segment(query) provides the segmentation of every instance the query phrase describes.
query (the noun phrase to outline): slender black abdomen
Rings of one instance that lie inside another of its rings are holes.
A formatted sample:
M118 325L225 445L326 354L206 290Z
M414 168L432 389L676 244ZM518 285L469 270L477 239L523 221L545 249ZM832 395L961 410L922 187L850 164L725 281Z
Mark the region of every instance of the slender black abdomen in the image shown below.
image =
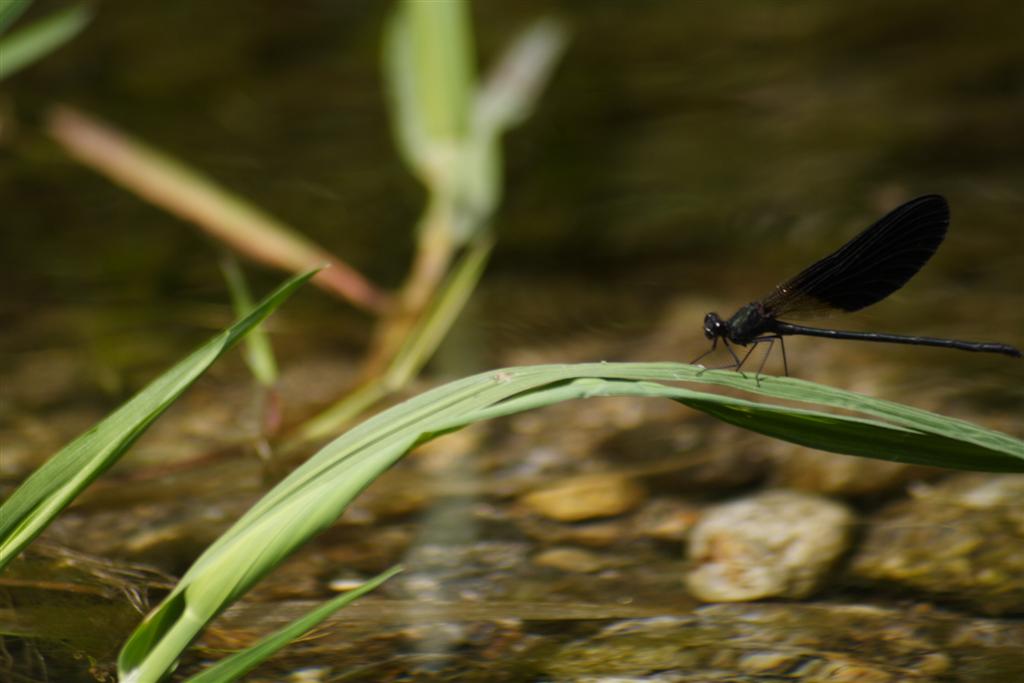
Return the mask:
M930 337L869 332L860 332L808 327L775 321L773 327L776 333L782 335L797 335L861 341L892 343L948 348L976 352L998 353L1014 357L1022 357L1022 353L1019 349L1006 344L990 342L977 342Z
M950 219L948 204L940 195L926 195L910 201L894 209L837 250L814 263L776 288L762 300L745 305L725 322L712 312L705 316L704 334L712 341L712 351L720 337L733 356L737 370L749 354L741 360L729 346L730 342L744 346L791 335L927 346L1000 354L1020 358L1021 350L1007 344L988 342L976 342L920 336L814 328L780 321L781 317L800 317L831 310L856 311L884 299L909 281L931 257L945 238Z

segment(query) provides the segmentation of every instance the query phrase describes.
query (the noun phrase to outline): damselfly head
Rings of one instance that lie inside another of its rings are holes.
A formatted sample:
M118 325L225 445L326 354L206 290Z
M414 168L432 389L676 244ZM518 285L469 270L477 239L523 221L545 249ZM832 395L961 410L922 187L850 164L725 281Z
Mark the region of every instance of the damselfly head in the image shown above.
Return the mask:
M724 321L719 317L717 313L712 312L707 314L704 319L704 334L707 339L713 339L724 336L726 332L726 327Z

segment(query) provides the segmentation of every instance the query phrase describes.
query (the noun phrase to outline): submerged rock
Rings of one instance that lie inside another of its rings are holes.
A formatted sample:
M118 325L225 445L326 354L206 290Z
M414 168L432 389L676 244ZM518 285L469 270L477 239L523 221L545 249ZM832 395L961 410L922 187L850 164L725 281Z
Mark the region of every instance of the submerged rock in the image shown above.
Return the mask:
M920 487L913 498L890 505L869 521L864 538L851 563L851 572L858 579L953 601L990 614L1024 614L1024 475L988 475L968 474L956 476L936 486Z
M936 612L909 613L894 609L853 605L774 605L717 605L696 609L692 616L623 620L602 629L594 636L574 640L557 650L545 665L556 681L636 680L684 683L786 681L851 681L877 683L948 681L967 682L1024 680L1024 658L1019 657L1019 644L1024 638L1024 624L988 619L963 620L961 616Z
M693 596L706 601L746 601L774 597L801 598L809 595L819 588L835 561L848 547L853 515L845 506L817 496L782 490L770 492L711 508L694 527L688 552L693 568L686 577L686 584Z
M560 521L578 521L618 515L633 509L645 499L646 493L643 487L627 476L613 473L602 473L577 476L566 479L544 488L538 489L523 496L520 501L533 511L546 517Z

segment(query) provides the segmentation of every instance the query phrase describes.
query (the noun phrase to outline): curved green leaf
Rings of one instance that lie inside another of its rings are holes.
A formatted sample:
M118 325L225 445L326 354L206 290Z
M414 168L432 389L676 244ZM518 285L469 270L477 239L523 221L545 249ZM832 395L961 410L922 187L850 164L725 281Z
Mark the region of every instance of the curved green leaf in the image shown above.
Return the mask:
M382 412L332 441L268 493L197 560L168 598L145 619L123 648L119 661L121 676L128 681L153 681L164 675L205 624L314 534L332 524L356 495L417 444L475 422L572 399L612 396L662 397L674 400L744 428L824 450L963 469L1024 472L1024 442L1004 434L925 411L795 379L766 377L759 383L733 372L704 372L695 366L672 363L630 364L591 364L535 366L496 370L449 383ZM754 401L680 387L676 381L721 386L788 401L798 401L860 414L853 416Z

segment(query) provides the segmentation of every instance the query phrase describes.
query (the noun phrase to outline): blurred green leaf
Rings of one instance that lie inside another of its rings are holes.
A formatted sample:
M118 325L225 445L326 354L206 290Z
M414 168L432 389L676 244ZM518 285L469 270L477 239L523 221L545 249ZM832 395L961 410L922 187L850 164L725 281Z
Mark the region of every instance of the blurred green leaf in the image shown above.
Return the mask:
M31 4L32 0L2 0L0 3L0 35L14 22L18 19Z
M428 135L433 140L441 142L458 140L465 132L472 93L475 89L475 49L473 44L468 1L424 2L417 0L403 0L397 9L409 26L412 46L416 106L424 118Z
M278 375L277 365L269 338L262 325L257 325L243 340L243 354L248 367L258 382L265 387L270 387L277 381ZM230 293L236 315L242 317L248 314L254 307L250 291L237 258L228 253L221 260L221 268Z
M131 445L213 362L289 297L297 288L314 275L314 270L287 281L265 299L247 315L154 380L121 407L70 443L35 471L0 507L0 570L4 567L64 509L80 492L118 460Z
M386 26L383 61L393 115L392 119L399 150L414 173L433 191L443 191L451 186L457 148L466 131L471 97L475 89L474 56L470 26L468 2L419 2L415 0L403 0L397 4Z
M567 43L567 35L561 24L551 19L541 19L518 35L510 47L506 49L498 64L489 71L486 81L477 93L473 104L468 132L463 145L459 168L458 189L460 215L455 225L457 241L461 243L486 226L490 216L496 212L501 199L503 162L501 136L529 116L543 87L547 82Z
M428 361L443 341L448 331L472 294L484 270L493 246L493 238L480 238L469 245L453 268L423 315L404 338L394 357L383 373L349 394L325 411L296 429L290 442L286 442L285 451L302 443L316 441L338 434L338 425L348 423L374 403L411 380Z
M397 148L410 170L425 184L429 183L428 165L430 140L425 125L425 118L417 109L414 59L409 25L403 13L396 10L390 16L385 28L382 59L385 69L385 82L390 103L391 121Z
M494 242L493 238L483 237L468 245L452 268L441 287L403 343L385 374L387 381L395 387L400 387L412 380L433 355L442 342L475 290L487 264Z
M384 59L393 114L392 121L399 150L408 165L432 192L432 205L450 218L445 223L455 246L461 245L487 226L500 201L502 180L501 136L528 116L566 45L566 33L558 22L548 19L537 22L517 37L479 89L471 72L473 55L466 2L406 2L399 4L386 29Z
M225 658L199 675L189 678L187 683L219 683L236 680L269 658L279 650L319 624L338 610L376 588L401 571L402 567L394 567L369 580L358 587L332 599L251 647Z
M512 44L503 53L498 64L491 69L485 82L479 90L473 105L473 119L476 125L485 129L504 131L522 123L531 115L541 92L549 80L552 72L567 44L568 39L567 32L560 22L549 17L535 22L517 36Z
M0 81L54 50L78 33L90 19L91 14L85 6L78 5L51 15L0 39ZM5 10L3 19L7 19L19 13L24 7L16 4L14 8Z
M491 237L491 222L501 200L502 172L501 135L508 127L521 121L529 112L565 45L565 35L559 24L550 20L538 22L515 41L480 91L474 81L469 2L424 2L401 0L386 23L383 56L394 137L405 162L428 190L427 207L418 223L416 253L407 278L395 298L395 304L381 322L363 374L371 379L296 431L306 435L337 431L340 422L351 418L411 377L435 350L469 297L469 289L439 293L444 281L466 283L472 278L451 277L451 266L459 249L466 247L472 258L460 260L460 269L471 262L477 278L485 265Z

